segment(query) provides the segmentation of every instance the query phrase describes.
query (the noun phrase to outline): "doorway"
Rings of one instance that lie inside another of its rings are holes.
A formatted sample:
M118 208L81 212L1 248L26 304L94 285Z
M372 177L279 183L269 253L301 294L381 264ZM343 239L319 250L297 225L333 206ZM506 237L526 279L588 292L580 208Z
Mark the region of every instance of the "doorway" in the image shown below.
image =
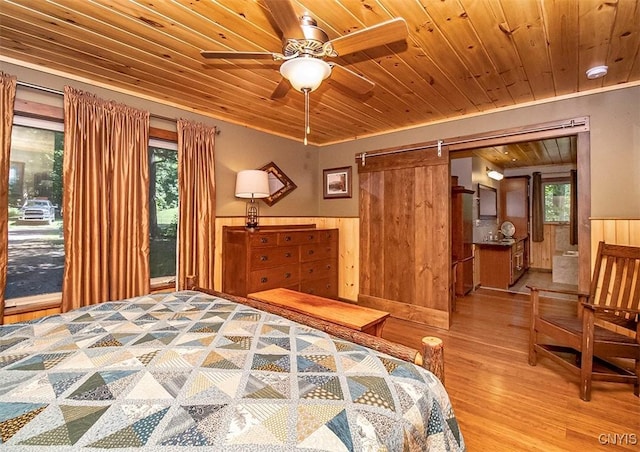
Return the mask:
M563 217L545 222L545 235L543 243L528 241L531 270L515 283L512 290L519 291L530 278L548 283L542 285L583 290L588 290L589 283L591 242L589 217L590 213L590 147L588 118L575 118L570 120L543 124L517 130L503 130L465 138L464 142L449 147L452 175L461 176L455 172L462 168L471 173L469 177L458 177L462 184L474 190L482 182L491 181L486 174L489 170L497 170L507 177L530 176L533 171L541 171L548 182L569 180L569 170L576 169L578 175L577 182L578 204L577 223L578 227L577 244L570 244L568 237L568 223ZM484 219L474 210L474 240L481 240L500 231L499 216L493 220ZM570 124L583 121L582 126L571 131L559 127L559 123ZM460 159L473 160L471 164L457 165ZM553 273L555 259L556 271L562 267L562 272ZM529 225L527 232L529 236L531 230ZM500 184L492 181L497 188ZM480 277L476 271L476 281Z

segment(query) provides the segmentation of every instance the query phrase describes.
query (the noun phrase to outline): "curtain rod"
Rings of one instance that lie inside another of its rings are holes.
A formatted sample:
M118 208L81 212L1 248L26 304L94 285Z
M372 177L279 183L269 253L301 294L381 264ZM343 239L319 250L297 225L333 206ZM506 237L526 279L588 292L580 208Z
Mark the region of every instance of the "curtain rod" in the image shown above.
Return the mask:
M559 124L555 124L546 126L536 127L486 136L449 141L439 140L431 144L426 144L408 148L397 149L368 155L366 151L355 155L355 159L360 159L363 166L365 165L365 159L374 157L428 149L436 148L440 151L443 146L448 146L471 143L478 141L483 141L520 135L526 133L531 133L549 131L561 129L569 129L575 127L585 126L588 122L584 119L580 120L571 119L570 121Z
M59 90L37 85L30 83L21 81L17 81L16 84L23 87L41 91L57 95L64 96L64 92ZM177 119L150 113L150 118L158 119L170 122L177 122ZM215 125L216 135L220 135L220 129Z

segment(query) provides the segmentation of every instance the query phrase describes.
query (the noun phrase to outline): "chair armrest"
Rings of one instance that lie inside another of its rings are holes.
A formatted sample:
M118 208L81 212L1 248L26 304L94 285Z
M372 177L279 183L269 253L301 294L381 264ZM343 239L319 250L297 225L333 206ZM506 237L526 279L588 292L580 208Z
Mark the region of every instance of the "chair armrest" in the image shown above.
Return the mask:
M532 291L546 292L573 295L580 297L589 298L589 294L582 293L577 291L569 290L550 289L546 288L541 288L533 286L526 285L526 287Z
M632 309L612 306L608 306L596 305L586 302L581 302L581 305L586 308L595 312L598 311L613 311L626 313L638 316L640 316L640 310L636 309Z

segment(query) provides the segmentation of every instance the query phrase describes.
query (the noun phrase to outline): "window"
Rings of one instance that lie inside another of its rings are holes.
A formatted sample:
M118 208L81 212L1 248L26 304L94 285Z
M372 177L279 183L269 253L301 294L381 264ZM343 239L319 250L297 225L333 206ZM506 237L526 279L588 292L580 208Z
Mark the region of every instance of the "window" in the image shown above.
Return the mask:
M150 273L152 278L175 276L176 272L176 255L178 208L178 184L177 143L168 141L152 139L149 146L150 214Z
M57 292L61 292L64 263L64 243L61 218L62 188L63 123L15 116L11 139L9 182L9 225L7 283L5 297L9 299Z
M571 199L571 186L568 180L543 182L544 204L544 223L561 223L570 221Z
M63 170L64 125L60 122L15 116L12 130L9 175L9 226L7 281L5 296L6 300L61 292L64 266L64 242L62 222ZM152 278L174 276L176 272L177 219L178 213L177 143L152 139L149 144L150 178L150 268ZM6 304L11 306L25 302L17 300Z

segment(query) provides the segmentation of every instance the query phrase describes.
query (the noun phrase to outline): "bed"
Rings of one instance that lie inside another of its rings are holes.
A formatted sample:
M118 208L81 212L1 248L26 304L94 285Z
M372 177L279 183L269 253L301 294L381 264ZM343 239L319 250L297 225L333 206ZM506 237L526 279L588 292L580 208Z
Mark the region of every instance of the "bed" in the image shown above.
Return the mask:
M465 450L464 441L444 386L432 373L412 363L266 311L241 303L242 299L196 291L178 291L104 303L37 320L0 326L0 442L3 448L20 451L111 450L185 451L190 450L242 451L325 450Z

